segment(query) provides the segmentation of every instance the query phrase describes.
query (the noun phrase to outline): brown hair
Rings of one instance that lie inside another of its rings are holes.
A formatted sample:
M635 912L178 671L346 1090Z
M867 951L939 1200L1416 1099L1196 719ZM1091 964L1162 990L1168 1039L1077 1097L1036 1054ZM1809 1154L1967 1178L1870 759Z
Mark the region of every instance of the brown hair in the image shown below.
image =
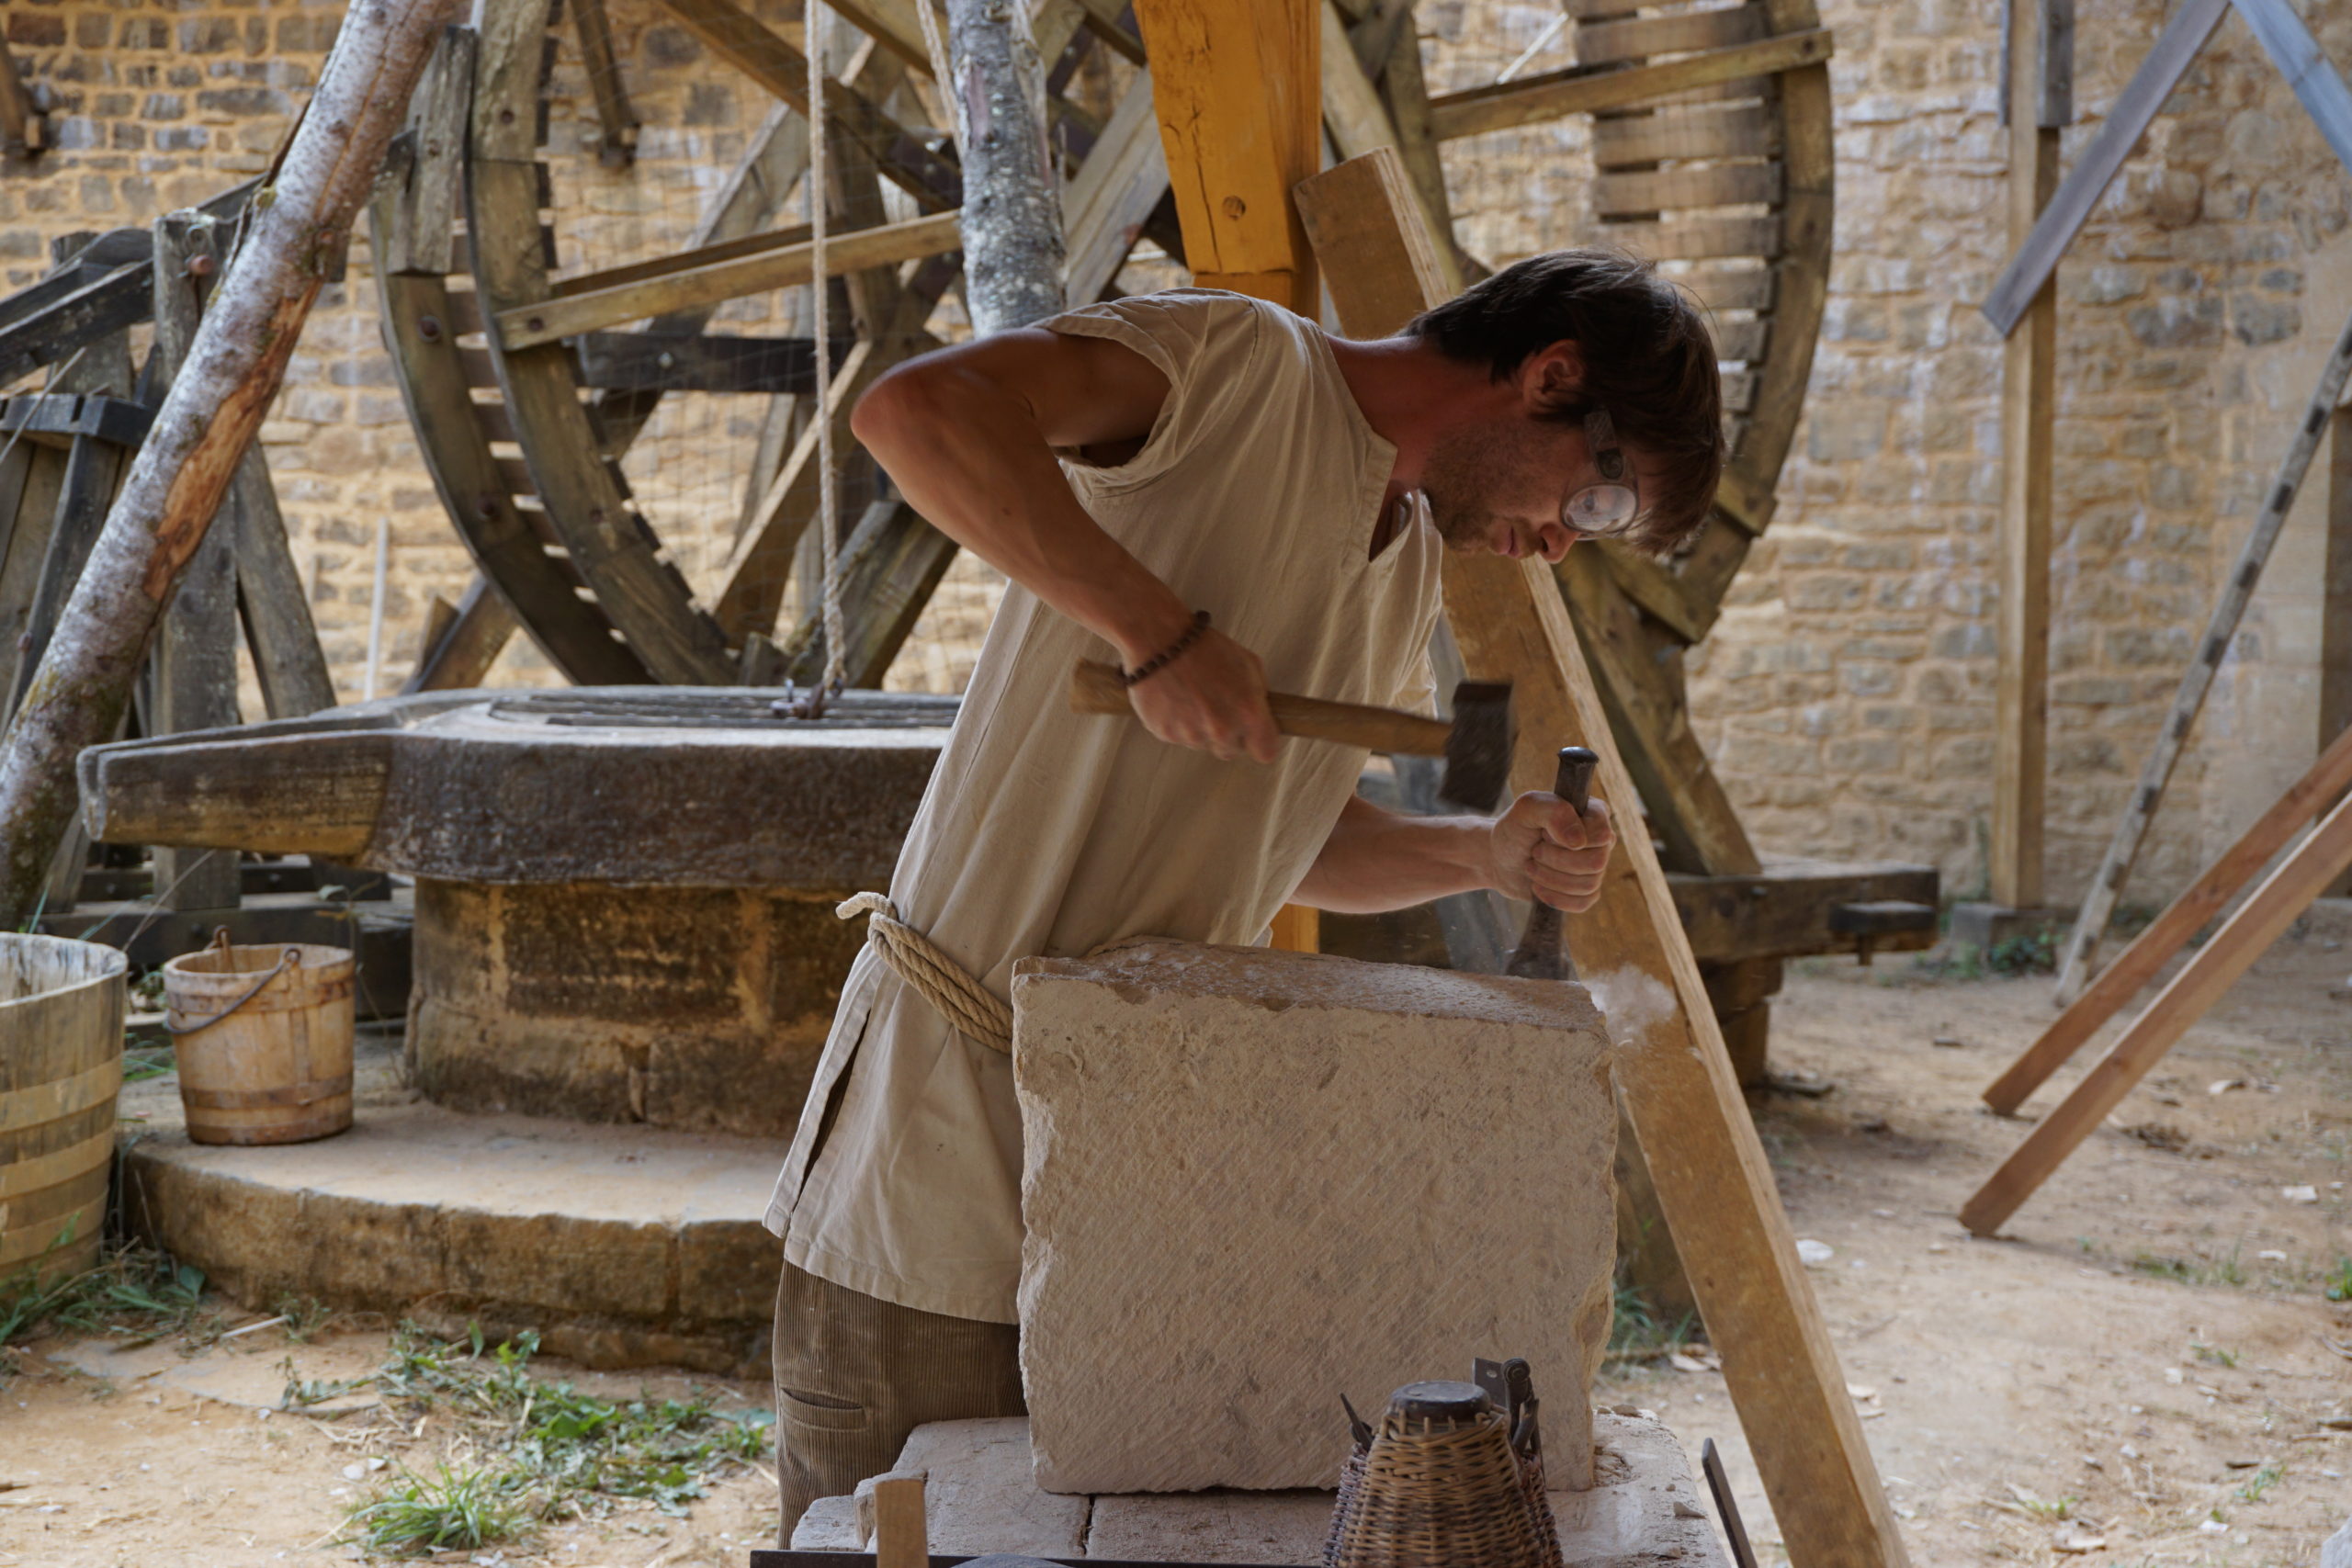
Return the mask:
M1578 422L1595 407L1608 412L1620 438L1663 471L1642 485L1643 512L1619 537L1654 554L1666 554L1697 531L1707 518L1725 457L1722 425L1720 373L1712 336L1697 304L1648 263L1621 253L1577 248L1546 253L1514 263L1408 323L1406 334L1426 339L1453 359L1485 365L1497 381L1510 377L1534 353L1562 339L1578 343L1585 370L1579 401L1544 412L1545 418Z

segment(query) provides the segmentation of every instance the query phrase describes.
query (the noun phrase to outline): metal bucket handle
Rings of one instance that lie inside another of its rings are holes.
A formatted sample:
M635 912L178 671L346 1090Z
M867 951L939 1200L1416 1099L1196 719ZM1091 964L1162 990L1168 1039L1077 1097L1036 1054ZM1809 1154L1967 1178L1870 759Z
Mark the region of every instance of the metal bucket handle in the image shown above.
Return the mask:
M297 945L288 945L283 949L279 962L256 983L220 1012L198 1023L184 1027L173 1024L166 1017L163 1028L175 1038L184 1038L223 1021L251 1001L290 967L299 968L302 963L301 949ZM228 926L217 927L211 949L226 957L232 946Z

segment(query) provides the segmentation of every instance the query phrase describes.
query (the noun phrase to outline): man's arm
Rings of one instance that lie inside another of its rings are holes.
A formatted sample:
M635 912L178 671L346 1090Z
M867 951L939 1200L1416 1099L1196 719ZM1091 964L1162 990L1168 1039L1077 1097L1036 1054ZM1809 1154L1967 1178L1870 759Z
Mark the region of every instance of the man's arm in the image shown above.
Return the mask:
M1393 813L1351 795L1318 856L1294 896L1295 901L1337 913L1379 913L1459 893L1492 888L1521 899L1537 897L1571 913L1583 913L1596 902L1614 839L1606 802L1593 798L1582 817L1555 795L1535 792L1521 795L1499 818L1418 817Z
M1165 376L1136 352L1115 343L1024 327L921 356L881 377L853 412L853 430L921 514L944 534L1116 648L1125 667L1134 669L1189 631L1193 608L1095 523L1070 491L1052 449L1058 446L1132 452L1147 439L1170 389ZM1181 657L1131 690L1136 711L1151 734L1228 758L1272 761L1280 739L1266 702L1262 666L1255 654L1213 628Z

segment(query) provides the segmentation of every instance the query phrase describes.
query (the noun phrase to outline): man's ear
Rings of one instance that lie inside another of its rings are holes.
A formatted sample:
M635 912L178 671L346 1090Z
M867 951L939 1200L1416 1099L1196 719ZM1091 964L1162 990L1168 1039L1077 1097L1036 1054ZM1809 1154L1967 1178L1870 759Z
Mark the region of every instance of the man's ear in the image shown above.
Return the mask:
M1522 401L1531 412L1547 412L1581 401L1584 378L1584 366L1579 344L1572 339L1562 339L1530 355L1521 367L1517 378Z

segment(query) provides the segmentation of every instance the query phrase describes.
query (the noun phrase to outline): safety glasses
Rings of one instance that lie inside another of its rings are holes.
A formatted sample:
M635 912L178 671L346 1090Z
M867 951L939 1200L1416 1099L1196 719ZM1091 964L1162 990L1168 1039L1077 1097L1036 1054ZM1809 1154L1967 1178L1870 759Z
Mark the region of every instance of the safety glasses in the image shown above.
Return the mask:
M1601 479L1568 492L1562 504L1560 515L1563 525L1587 536L1617 533L1632 524L1640 511L1637 481L1633 465L1617 440L1609 414L1597 409L1585 416L1584 426L1589 456Z

